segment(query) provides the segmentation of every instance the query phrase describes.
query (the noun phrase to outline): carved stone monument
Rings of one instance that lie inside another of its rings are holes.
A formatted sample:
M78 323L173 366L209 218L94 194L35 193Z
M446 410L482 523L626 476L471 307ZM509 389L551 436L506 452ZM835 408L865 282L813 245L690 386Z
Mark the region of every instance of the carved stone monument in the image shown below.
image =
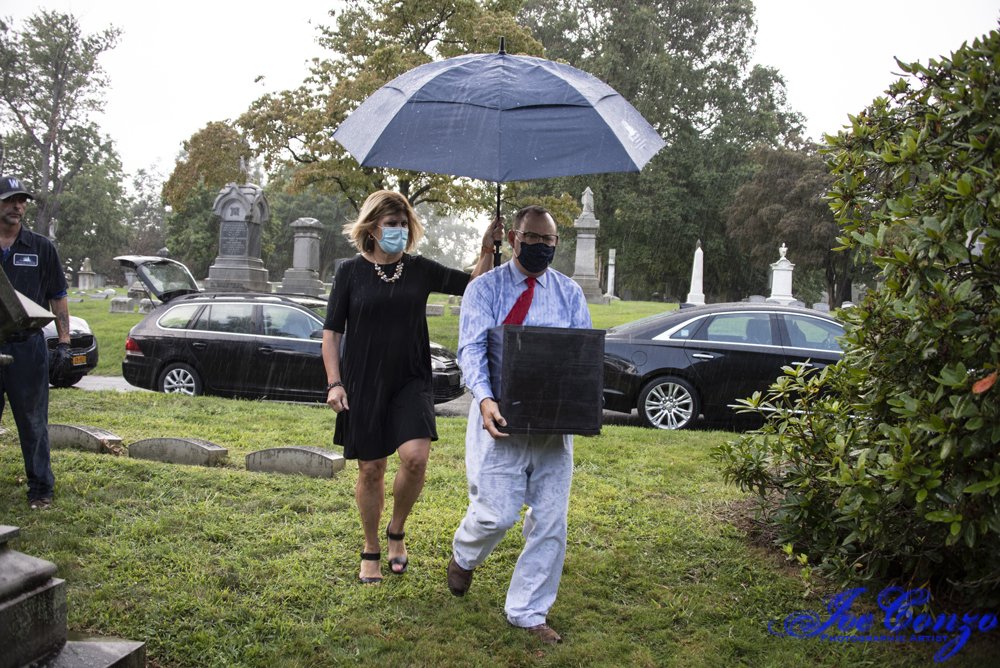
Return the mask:
M698 239L695 252L692 272L691 287L686 300L687 303L701 305L705 305L705 297L703 291L704 255L700 241Z
M768 301L786 305L788 305L797 300L792 296L792 280L793 270L795 265L788 260L786 256L788 250L784 242L779 249L780 259L776 262L770 265L772 270L772 290Z
M77 275L78 287L81 290L93 290L95 287L95 272L92 271L91 262L89 258L85 258L81 268Z
M260 258L262 235L262 224L270 218L269 206L261 188L253 184L239 185L231 182L221 190L213 205L214 212L221 217L219 245L219 253L204 282L204 290L211 292L269 292L268 273Z
M595 271L596 263L596 239L600 224L594 215L593 206L593 193L588 186L582 196L583 211L574 223L574 227L577 231L576 259L573 280L582 288L588 303L596 303L605 304L609 301L601 293L598 279Z
M325 292L323 284L319 277L320 243L323 226L319 221L313 218L299 218L290 225L294 230L293 266L285 271L282 282L276 292L288 294L305 294L313 296L322 296Z

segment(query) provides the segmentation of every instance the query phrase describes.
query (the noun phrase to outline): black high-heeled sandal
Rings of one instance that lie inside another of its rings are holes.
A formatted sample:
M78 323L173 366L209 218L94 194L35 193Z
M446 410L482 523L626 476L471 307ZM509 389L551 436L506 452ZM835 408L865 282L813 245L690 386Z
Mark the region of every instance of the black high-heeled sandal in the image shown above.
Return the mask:
M407 572L408 564L408 557L397 557L389 560L390 573L397 575L401 575ZM386 535L389 540L402 541L405 539L405 533L390 533L389 527L387 523ZM395 565L401 565L401 569L397 571L392 568Z
M361 584L371 584L375 585L380 584L383 578L381 576L371 577L363 577L359 575L359 580ZM371 561L380 561L381 557L381 553L370 553L362 552L360 556L362 560Z

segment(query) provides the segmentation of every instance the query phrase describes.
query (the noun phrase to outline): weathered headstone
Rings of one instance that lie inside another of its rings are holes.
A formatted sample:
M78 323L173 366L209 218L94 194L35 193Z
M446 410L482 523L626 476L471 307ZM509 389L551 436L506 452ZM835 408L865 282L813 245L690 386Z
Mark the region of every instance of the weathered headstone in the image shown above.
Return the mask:
M449 295L448 300L448 304L451 305L455 304L455 295Z
M91 263L89 258L85 258L81 268L77 273L78 288L82 290L93 290L95 287L95 274L92 270Z
M151 312L154 308L162 303L158 300L151 300L147 298L144 298L139 301L138 313L143 314L147 314Z
M128 449L130 458L142 459L177 464L205 466L214 466L224 457L228 455L228 449L213 443L201 439L165 437L148 439L131 444Z
M339 453L319 447L303 446L289 446L262 450L246 454L246 470L257 472L268 472L313 477L332 478L334 474L344 468L345 460Z
M618 300L614 293L615 287L616 250L617 249L609 249L608 267L607 290L605 294L609 301Z
M572 278L582 288L588 303L604 304L609 302L601 293L598 279L596 273L596 239L600 225L599 220L595 217L593 209L593 193L588 186L582 196L583 211L574 223L574 227L577 231L575 271Z
M319 277L320 244L323 225L319 221L313 218L299 218L290 225L294 232L293 259L293 266L284 272L282 283L276 292L287 294L305 294L315 296L319 296L324 294L323 284Z
M792 295L792 277L794 266L786 257L788 249L783 242L779 249L780 259L776 262L770 265L772 270L772 287L771 294L767 301L781 304L788 305L797 300Z
M94 427L77 425L48 424L50 447L54 449L74 449L103 454L123 454L122 439L109 431Z
M108 299L109 295L108 293L102 291L97 293L92 294L88 295L91 300L104 300Z
M461 308L461 306L451 306L450 309L450 315L455 316L460 316Z
M427 304L425 311L427 317L440 316L444 316L444 305L434 304Z
M693 260L691 286L690 291L687 296L686 302L692 304L705 305L705 296L703 290L704 262L704 255L699 238L697 242Z
M212 292L269 292L268 273L260 259L262 238L262 224L270 218L269 206L261 188L253 183L240 186L235 183L230 183L220 190L213 206L215 214L221 217L219 237L219 253L204 282L205 290Z
M111 298L109 313L134 313L135 309L135 300L126 296L116 296Z
M822 312L830 312L829 304L826 302L815 302L812 307L813 309Z

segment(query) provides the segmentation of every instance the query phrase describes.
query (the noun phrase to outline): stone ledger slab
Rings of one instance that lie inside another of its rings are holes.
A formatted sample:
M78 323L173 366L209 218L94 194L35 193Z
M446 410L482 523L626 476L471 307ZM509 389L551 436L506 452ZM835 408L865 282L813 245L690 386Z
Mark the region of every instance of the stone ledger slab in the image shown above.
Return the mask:
M0 668L17 668L26 665L38 657L54 651L61 647L66 641L67 604L65 580L51 578L44 584L0 603L0 634L4 647L0 655Z
M100 639L102 640L70 641L55 655L36 664L37 668L96 668L101 667L112 668L146 668L145 643L133 641Z
M128 447L130 457L135 458L175 464L206 466L214 466L224 457L228 455L228 449L213 443L199 439L167 437L161 438L146 439L132 444Z
M434 304L427 304L425 312L427 317L438 316L444 316L444 305Z
M307 446L289 446L263 450L250 453L246 456L246 467L247 471L267 472L314 477L332 478L334 474L344 468L345 460L340 454L323 448Z
M111 432L95 427L75 425L48 424L50 447L54 449L77 449L102 454L122 454L122 439Z

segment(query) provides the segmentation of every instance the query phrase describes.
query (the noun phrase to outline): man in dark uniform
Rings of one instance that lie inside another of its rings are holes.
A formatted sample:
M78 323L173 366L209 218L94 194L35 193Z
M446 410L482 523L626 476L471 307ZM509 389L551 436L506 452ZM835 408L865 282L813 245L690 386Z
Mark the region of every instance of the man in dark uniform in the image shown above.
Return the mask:
M51 467L48 432L49 354L40 328L18 330L8 337L2 348L2 353L12 356L13 363L0 367L0 418L5 406L4 394L9 404L18 430L27 478L29 503L32 509L46 508L51 503L54 486L54 475ZM0 248L3 269L15 289L55 315L59 342L51 363L63 368L70 363L70 336L66 281L56 249L48 239L22 226L28 199L34 199L17 177L0 177Z

